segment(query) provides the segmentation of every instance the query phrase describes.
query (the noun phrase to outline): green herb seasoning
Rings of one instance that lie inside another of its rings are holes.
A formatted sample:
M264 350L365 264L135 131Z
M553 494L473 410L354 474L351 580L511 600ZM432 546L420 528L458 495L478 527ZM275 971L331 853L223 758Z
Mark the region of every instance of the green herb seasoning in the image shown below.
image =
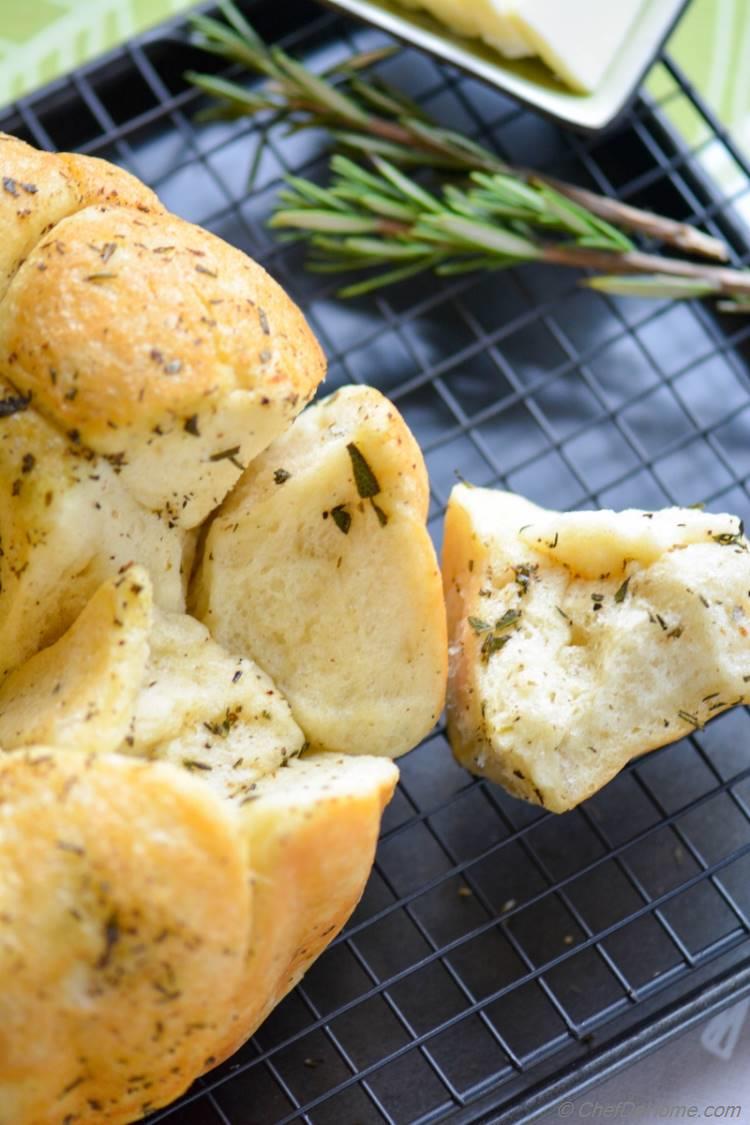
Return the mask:
M627 595L630 581L630 577L627 577L623 582L614 595L614 600L617 605L623 603Z
M743 528L741 523L739 530L735 533L722 533L710 536L713 540L720 545L727 546L737 546L744 550L748 549L743 537Z
M495 626L495 630L504 630L517 623L521 616L520 611L509 608L497 622Z
M492 655L503 648L510 640L510 635L499 636L494 633L490 633L485 638L480 651L483 662L487 663Z
M352 516L346 509L344 505L338 505L331 510L331 516L338 529L345 535L348 535L352 521Z
M527 593L535 573L538 569L538 565L530 565L523 564L513 567L516 583L519 588L520 595L523 596Z
M237 468L241 471L244 471L245 466L239 461L238 456L241 447L238 445L228 449L212 454L209 459L212 462L218 462L224 460L228 460Z
M370 502L381 526L384 527L388 524L388 515L377 505L372 498Z
M374 473L363 455L355 443L348 443L347 448L352 466L355 483L359 495L363 500L372 498L380 493L380 486Z

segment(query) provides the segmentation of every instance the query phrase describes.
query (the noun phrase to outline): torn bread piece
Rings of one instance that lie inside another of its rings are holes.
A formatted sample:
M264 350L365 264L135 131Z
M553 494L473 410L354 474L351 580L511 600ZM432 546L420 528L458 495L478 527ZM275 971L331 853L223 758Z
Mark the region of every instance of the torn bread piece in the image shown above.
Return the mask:
M93 1125L131 1122L178 1096L207 1065L231 1022L244 976L253 915L243 832L229 806L187 772L165 763L142 762L117 755L89 755L43 747L0 754L0 862L4 874L0 884L0 1120L6 1125L59 1125L64 1121Z
M455 755L468 769L498 782L513 794L561 813L596 792L633 758L686 735L726 709L744 702L750 690L750 552L738 518L693 510L551 513L513 494L462 486L455 487L447 511L443 563L450 641L448 729Z
M9 675L0 686L0 746L6 751L37 744L72 749L86 753L99 753L116 750L128 733L136 703L144 681L152 623L152 597L149 576L143 567L130 567L119 576L102 585L67 632L57 642L32 656L28 661Z
M217 793L240 805L250 800L257 781L282 766L305 749L305 739L286 702L269 677L248 658L232 656L212 640L205 626L185 614L166 614L152 606L151 586L146 569L133 565L99 588L75 621L57 642L37 653L7 677L0 687L0 746L5 751L38 744L87 753L114 752L171 763L201 776Z
M211 523L191 597L197 615L228 650L248 654L267 671L289 701L295 718L314 748L351 753L374 753L396 756L412 748L432 728L442 709L447 669L445 611L435 553L425 525L428 501L427 473L419 448L396 408L374 388L349 386L310 408L248 470Z

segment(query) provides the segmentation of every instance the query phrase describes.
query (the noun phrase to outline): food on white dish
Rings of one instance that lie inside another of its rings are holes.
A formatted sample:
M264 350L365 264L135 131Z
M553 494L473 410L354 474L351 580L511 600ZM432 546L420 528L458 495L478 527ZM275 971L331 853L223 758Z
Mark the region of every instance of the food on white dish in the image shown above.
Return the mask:
M508 58L537 56L573 90L586 94L595 90L611 66L643 7L644 0L621 0L616 5L598 0L506 0L402 0L398 1L408 7L426 9L448 27L462 35L482 39Z

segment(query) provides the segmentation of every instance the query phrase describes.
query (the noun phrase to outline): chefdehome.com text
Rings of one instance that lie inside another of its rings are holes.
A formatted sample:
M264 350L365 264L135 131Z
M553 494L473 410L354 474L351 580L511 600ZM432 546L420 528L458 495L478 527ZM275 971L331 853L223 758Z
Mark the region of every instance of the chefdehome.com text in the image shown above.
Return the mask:
M625 1100L615 1103L604 1103L594 1100L585 1100L578 1103L568 1101L562 1102L557 1109L558 1116L563 1119L574 1118L593 1121L610 1120L678 1121L683 1120L743 1120L743 1107L739 1105L671 1105L652 1102L638 1102L631 1100Z

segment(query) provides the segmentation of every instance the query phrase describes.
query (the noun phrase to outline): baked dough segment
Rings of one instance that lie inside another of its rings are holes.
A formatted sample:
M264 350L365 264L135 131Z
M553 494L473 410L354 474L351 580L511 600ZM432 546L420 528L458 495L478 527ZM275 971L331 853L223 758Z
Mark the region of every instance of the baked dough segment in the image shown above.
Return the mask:
M38 150L14 137L0 132L0 301L12 277L33 248L63 218L88 205L95 203L126 204L149 210L163 210L155 194L129 173L103 160L71 154L54 154Z
M166 512L171 523L190 528L200 523L228 492L246 465L287 427L312 395L326 370L322 353L299 310L259 264L211 234L169 214L106 204L81 210L62 221L28 253L0 305L0 368L20 392L33 397L34 406L63 432L115 463L127 489L145 507Z
M68 631L54 644L38 652L6 678L0 687L0 747L6 751L38 744L93 754L116 750L127 735L138 696L144 680L152 622L152 593L147 572L141 567L133 567L101 586Z
M253 927L243 981L236 996L234 1016L217 1050L217 1061L230 1055L250 1036L282 998L299 982L308 968L342 928L361 897L373 863L383 809L391 799L399 773L394 763L382 758L342 756L322 752L295 759L258 783L254 798L241 809L242 829L248 848L253 899Z
M89 755L37 748L0 755L0 864L0 1122L4 1125L58 1125L67 1120L79 1123L128 1122L173 1099L208 1065L218 1036L223 1035L242 974L251 919L244 846L232 811L194 778L170 765L141 762L115 755Z
M428 500L427 475L419 447L395 407L372 387L349 387L312 406L248 470L211 523L191 597L196 614L228 650L250 654L282 690L312 747L336 752L398 755L412 748L432 728L442 709L446 674L446 625L439 570L425 523Z
M145 510L125 491L113 465L61 435L52 425L40 417L12 385L0 378L0 508L2 512L0 567L0 678L36 652L58 640L103 582L134 560L144 564L150 576L156 603L168 611L184 609L184 573L191 566L190 535L155 513Z
M688 510L552 513L509 493L459 486L453 490L446 519L443 566L450 644L448 731L457 759L469 769L503 785L509 792L557 812L566 811L597 791L634 757L684 736L727 708L743 703L750 683L750 552L737 517Z
M257 781L297 756L305 746L304 735L292 717L289 705L268 676L249 659L231 655L215 642L203 624L186 615L156 613L148 644L149 654L139 693L135 699L130 726L119 748L123 753L169 761L200 776L215 791L240 807L252 800Z

